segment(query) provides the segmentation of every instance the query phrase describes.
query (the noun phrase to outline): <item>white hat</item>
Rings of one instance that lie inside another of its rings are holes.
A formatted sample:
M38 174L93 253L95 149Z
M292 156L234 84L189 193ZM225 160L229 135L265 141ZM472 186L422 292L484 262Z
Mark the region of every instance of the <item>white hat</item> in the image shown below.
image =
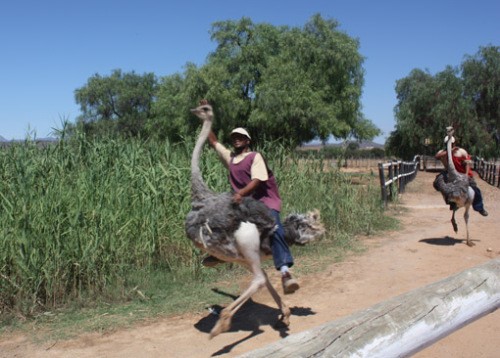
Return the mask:
M236 133L239 134L243 135L249 138L250 140L251 138L249 134L244 128L239 127L232 130L231 135Z

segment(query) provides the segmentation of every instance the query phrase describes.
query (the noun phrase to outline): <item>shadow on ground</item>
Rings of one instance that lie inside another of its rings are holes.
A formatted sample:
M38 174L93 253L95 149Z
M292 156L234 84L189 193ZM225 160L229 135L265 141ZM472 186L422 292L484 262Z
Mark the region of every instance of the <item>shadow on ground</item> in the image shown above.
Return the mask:
M421 242L426 243L431 245L448 246L452 246L458 244L463 244L465 240L460 239L456 239L449 236L444 236L446 237L436 238L430 238L419 240L419 242Z
M243 342L264 332L259 326L266 325L271 326L274 330L278 331L282 338L288 336L288 327L282 323L280 319L281 311L276 307L270 307L266 305L255 302L250 298L236 313L233 317L229 332L246 331L250 331L249 335L231 344L224 347L211 355L216 356L229 353L234 347ZM197 322L194 327L200 331L208 334L215 325L223 308L218 305L214 305L209 308L210 313ZM307 316L316 314L310 307L290 307L292 316ZM230 297L234 300L239 297L217 289L213 289L213 291L222 295Z

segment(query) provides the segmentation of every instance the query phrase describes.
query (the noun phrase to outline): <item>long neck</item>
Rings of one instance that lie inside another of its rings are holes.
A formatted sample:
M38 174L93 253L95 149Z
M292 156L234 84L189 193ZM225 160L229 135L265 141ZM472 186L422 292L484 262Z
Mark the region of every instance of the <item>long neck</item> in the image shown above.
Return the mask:
M199 166L199 161L201 153L203 146L207 139L211 129L212 121L204 121L202 127L201 131L196 142L195 146L193 150L191 161L191 177L192 189L191 187L192 199L194 201L202 201L213 193L208 189L208 188L204 182L201 173Z
M447 146L448 166L448 171L449 175L456 176L458 172L457 172L453 161L452 154L452 142L453 138L450 134L448 141L447 142Z

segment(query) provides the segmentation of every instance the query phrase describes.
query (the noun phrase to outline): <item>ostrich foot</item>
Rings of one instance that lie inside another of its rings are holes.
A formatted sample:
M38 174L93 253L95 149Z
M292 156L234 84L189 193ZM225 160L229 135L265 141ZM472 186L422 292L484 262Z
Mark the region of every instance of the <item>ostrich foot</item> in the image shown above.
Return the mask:
M466 242L467 246L472 247L476 245L470 240L468 238Z
M457 223L453 220L451 222L455 233L459 232L458 231L458 227Z
M279 322L287 327L290 325L290 321L289 316L290 318L291 313L290 309L287 307L282 310L282 314L279 317Z
M213 329L211 331L209 336L209 340L221 333L228 331L230 327L231 323L231 318L232 318L231 314L224 309L220 314L220 317Z

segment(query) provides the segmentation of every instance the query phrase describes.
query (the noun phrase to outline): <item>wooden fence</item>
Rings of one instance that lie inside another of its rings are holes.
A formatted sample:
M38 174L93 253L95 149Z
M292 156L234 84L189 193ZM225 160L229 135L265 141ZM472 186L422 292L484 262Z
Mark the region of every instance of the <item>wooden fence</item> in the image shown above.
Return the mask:
M420 165L420 170L427 171L441 171L445 169L443 164L440 160L435 158L435 156L425 155L421 155L420 157L421 167Z
M242 355L240 358L279 357L368 357L372 358L407 357L429 346L466 325L500 308L500 259L496 259L469 269L442 280L414 290L345 317L302 332L296 333L267 346Z
M475 157L474 160L474 169L483 180L494 186L500 187L500 164L497 164L497 162L488 162L481 158Z
M332 167L337 168L362 168L367 169L376 168L378 164L384 158L358 158L351 157L347 158L335 158L331 159L331 163Z
M411 162L393 161L378 164L380 182L381 186L382 200L385 206L387 206L388 200L392 200L394 198L400 193L404 193L406 185L416 177L417 172L420 168L420 156L417 154Z

